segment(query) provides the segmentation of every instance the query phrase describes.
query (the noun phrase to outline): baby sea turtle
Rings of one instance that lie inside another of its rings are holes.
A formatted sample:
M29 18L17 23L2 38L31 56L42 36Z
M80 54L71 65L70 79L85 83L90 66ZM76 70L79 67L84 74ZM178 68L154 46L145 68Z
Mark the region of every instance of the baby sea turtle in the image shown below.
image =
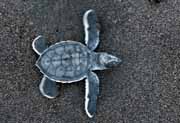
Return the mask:
M58 94L58 89L55 82L66 83L70 83L77 82L85 78L85 86L86 90L85 95L85 110L88 116L92 118L96 111L96 105L97 97L99 93L99 80L97 75L92 71L97 70L103 70L118 64L122 60L112 55L108 54L104 52L98 53L94 52L99 43L99 32L96 21L97 20L96 15L94 10L87 10L83 17L83 21L85 32L85 42L86 46L79 42L69 40L67 41L61 41L49 47L46 45L46 41L41 35L34 39L32 46L35 52L40 56L36 63L36 65L44 76L39 86L40 91L42 94L44 96L51 99L56 97Z

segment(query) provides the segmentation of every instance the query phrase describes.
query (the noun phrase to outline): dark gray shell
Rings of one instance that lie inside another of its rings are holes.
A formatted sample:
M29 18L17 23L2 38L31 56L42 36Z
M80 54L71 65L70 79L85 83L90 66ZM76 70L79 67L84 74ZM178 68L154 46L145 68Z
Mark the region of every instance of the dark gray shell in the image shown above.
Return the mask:
M54 80L58 82L70 82L77 81L83 79L86 75L91 65L90 63L91 59L91 52L87 47L82 44L78 42L72 41L63 41L54 45L53 45L44 51L41 55L36 64L43 74L52 80Z

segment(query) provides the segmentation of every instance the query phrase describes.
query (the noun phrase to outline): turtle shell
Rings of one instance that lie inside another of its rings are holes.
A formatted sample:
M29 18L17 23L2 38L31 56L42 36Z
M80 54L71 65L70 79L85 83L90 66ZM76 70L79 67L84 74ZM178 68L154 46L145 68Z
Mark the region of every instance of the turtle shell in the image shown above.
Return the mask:
M91 65L90 63L91 61L91 52L87 47L82 44L78 42L72 41L62 41L59 43L57 43L51 46L43 52L39 58L36 63L37 66L44 75L50 79L59 82L71 82L78 81L82 79L86 76L87 72L89 69Z

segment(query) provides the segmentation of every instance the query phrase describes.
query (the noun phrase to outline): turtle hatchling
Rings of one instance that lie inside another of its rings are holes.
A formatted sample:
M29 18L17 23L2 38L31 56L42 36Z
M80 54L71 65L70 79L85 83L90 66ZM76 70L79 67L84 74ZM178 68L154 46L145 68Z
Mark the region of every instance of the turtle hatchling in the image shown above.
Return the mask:
M56 83L70 83L77 82L81 80L85 79L85 110L87 115L91 118L95 115L96 109L97 98L99 93L99 85L100 83L98 77L94 71L97 70L104 70L113 66L115 66L121 62L121 59L114 56L105 52L98 52L100 53L94 51L97 47L99 43L99 35L100 31L97 25L97 18L94 10L89 10L85 12L83 18L83 22L85 34L85 45L79 42L70 40L66 41L61 41L55 44L48 47L45 39L41 36L36 37L32 44L33 50L40 56L36 62L36 66L40 69L40 72L44 75L40 83L39 88L42 95L50 99L55 98L58 94L58 89Z

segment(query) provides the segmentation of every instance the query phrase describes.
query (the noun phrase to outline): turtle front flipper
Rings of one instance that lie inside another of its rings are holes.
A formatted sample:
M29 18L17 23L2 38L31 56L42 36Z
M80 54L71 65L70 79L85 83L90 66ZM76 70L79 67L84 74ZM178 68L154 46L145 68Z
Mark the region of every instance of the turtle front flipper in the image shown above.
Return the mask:
M85 110L87 114L91 119L96 112L96 107L97 97L99 93L99 79L97 75L93 72L89 72L87 77L86 81L85 85L86 84L85 100Z
M100 32L98 28L97 27L97 18L94 10L89 10L87 11L86 11L83 17L83 21L85 33L85 42L87 46L90 50L92 50L96 49L97 45L98 47L99 41L99 32Z
M32 46L34 51L39 55L41 55L44 50L48 48L48 44L47 46L45 39L41 36L36 37L33 41Z
M59 93L58 92L58 88L55 81L53 81L44 76L39 86L40 91L42 95L50 99L52 99L56 97Z

